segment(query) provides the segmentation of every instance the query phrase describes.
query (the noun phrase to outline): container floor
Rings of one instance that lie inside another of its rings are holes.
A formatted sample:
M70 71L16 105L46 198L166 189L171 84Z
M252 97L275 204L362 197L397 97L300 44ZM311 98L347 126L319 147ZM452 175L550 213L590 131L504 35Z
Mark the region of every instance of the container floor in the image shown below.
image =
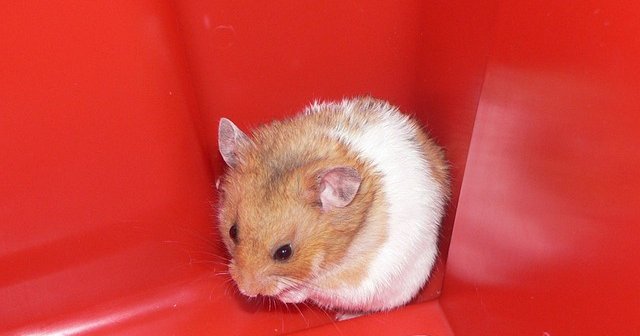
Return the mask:
M108 335L376 335L640 335L640 210L639 140L640 124L640 3L636 1L586 1L571 4L548 0L525 4L502 1L335 1L301 4L295 0L271 3L206 1L52 1L40 2L7 1L0 14L0 325L2 335L75 334ZM430 282L415 301L403 309L337 322L333 313L309 305L275 306L241 297L226 274L225 255L216 233L214 184L224 167L215 147L217 119L228 116L246 131L263 122L294 114L314 99L332 99L367 94L386 99L419 119L447 150L455 193L443 225L439 262Z

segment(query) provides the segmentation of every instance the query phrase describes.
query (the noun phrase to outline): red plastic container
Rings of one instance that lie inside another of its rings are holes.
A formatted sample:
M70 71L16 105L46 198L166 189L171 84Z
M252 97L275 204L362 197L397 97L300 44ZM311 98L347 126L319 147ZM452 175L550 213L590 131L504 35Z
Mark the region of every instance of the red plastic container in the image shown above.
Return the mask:
M527 4L502 1L343 1L315 2L281 1L272 3L200 1L80 1L6 2L0 16L0 334L235 335L268 335L294 333L302 335L640 335L640 38L639 1L587 1L569 3L547 0ZM405 308L341 322L333 321L332 314L307 305L288 309L245 301L221 273L226 270L212 254L224 255L215 232L213 183L223 168L215 143L216 121L222 116L232 117L243 129L296 113L313 99L334 99L367 93L388 100L420 119L447 150L452 165L455 193L443 231L440 264L420 297Z

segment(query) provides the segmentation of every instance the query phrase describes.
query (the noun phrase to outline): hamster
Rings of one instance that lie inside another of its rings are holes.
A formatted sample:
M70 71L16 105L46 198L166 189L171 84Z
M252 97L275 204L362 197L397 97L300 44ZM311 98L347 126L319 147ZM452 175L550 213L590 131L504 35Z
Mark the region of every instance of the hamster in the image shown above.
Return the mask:
M218 134L219 150L228 167L220 182L219 230L230 256L229 271L240 292L249 297L270 296L287 303L297 303L309 300L324 308L359 314L392 309L410 301L426 283L436 259L439 228L450 193L448 167L443 150L410 118L388 103L368 96L333 102L316 102L294 117L260 126L249 137L228 119L220 119Z

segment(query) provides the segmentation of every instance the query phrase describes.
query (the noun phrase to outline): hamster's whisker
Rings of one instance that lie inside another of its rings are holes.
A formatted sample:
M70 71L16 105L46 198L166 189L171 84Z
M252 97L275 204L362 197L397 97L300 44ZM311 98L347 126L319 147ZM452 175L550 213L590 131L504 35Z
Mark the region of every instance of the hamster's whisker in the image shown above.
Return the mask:
M228 272L213 272L212 274L216 276L228 276L231 274ZM232 281L232 279L229 280Z
M220 282L216 282L216 285L212 286L212 287L209 294L209 299L210 301L213 296L214 292L218 290L220 287L224 287L224 291L223 295L227 295L230 285L232 285L232 279L229 277L224 277L226 278L224 281ZM212 274L213 277L217 276L216 274Z
M343 334L335 320L335 314L333 318L329 313L328 313L326 308L325 307L320 305L316 305L317 308L330 320L332 324L335 328L339 335L343 335Z
M232 285L231 283L231 286L230 286L230 282L229 281L225 281L223 284L225 287L224 294L226 297L229 293L228 292L230 287L232 287L234 287L233 283Z
M210 264L222 266L226 266L228 265L217 261L209 260L191 260L190 259L189 264Z
M214 242L214 238L219 238L219 235L215 234L214 231L210 231L209 233L204 235L200 232L195 231L197 230L190 229L186 227L176 225L176 228L180 230L188 235L208 244Z
M310 325L308 321L301 310L300 309L297 304L293 303L293 305L298 311L302 317L305 322L307 329Z
M231 260L225 256L218 255L218 254L206 251L194 250L188 250L190 251L185 251L187 252L191 255L201 255L207 257L205 258L210 258L224 262L227 262Z
M307 302L308 301L304 301L300 303L305 306L307 309L307 310L311 311L314 315L316 317L318 317L318 315L314 308L310 306Z
M288 287L294 287L299 286L315 290L319 290L322 289L318 286L308 281L291 277L280 277L278 280L284 284Z
M195 250L187 248L189 246L186 242L176 241L163 241L163 243L177 244L181 246L181 250L188 254L189 260L189 264L194 263L194 260L200 260L198 259L207 260L214 260L220 263L220 265L226 266L230 260L228 257L202 249ZM199 258L195 256L202 256Z
M290 312L289 305L285 302L283 302L286 309L289 314Z
M223 259L230 259L210 251L204 250L193 250L192 252L200 254L207 255Z
M199 259L191 258L188 262L183 264L184 265L196 265L201 264L212 265L214 269L218 268L222 267L220 268L228 269L228 265L219 261L203 259Z
M335 320L335 318L330 316L330 315L327 311L324 306L315 305L327 318L327 319L331 321L332 324L335 328L339 335L343 335L343 334ZM315 313L315 311L306 301L302 303L308 308Z

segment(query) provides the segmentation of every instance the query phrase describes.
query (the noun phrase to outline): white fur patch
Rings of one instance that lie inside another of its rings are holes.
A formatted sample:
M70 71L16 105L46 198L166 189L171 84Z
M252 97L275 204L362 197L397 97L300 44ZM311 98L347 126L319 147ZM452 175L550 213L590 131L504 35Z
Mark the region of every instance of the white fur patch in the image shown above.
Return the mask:
M405 303L411 299L425 283L433 266L437 253L437 244L440 221L443 215L446 193L430 174L430 165L425 159L421 147L415 139L416 130L407 117L388 104L380 101L371 101L376 103L367 107L379 117L368 120L365 126L353 130L339 126L326 131L326 134L342 142L369 162L382 176L382 185L388 208L388 219L387 228L388 239L380 249L370 266L365 281L357 288L349 288L339 289L331 293L318 293L318 303L322 305L336 304L353 309L364 310L383 310L392 308ZM306 110L305 115L328 109L351 115L356 105L355 100L343 100L337 107L335 103L321 104L315 102ZM321 302L325 300L337 302Z

